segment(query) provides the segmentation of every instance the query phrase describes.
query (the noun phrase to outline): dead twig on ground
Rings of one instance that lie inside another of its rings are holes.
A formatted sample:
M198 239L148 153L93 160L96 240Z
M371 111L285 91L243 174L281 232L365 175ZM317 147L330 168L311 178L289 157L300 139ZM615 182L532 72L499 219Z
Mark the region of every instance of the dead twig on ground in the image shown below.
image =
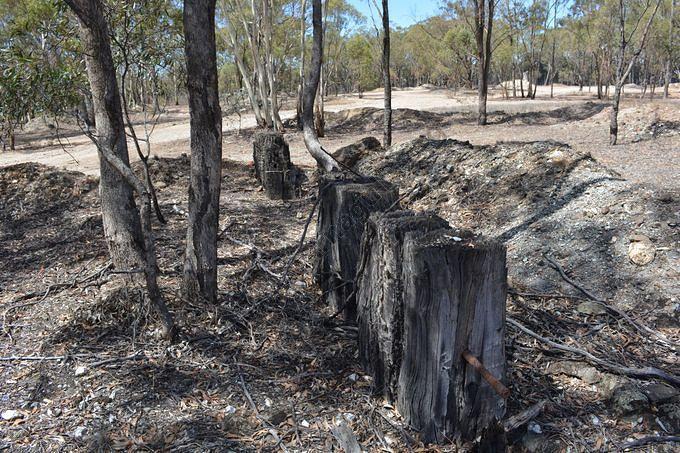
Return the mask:
M503 422L503 425L506 432L512 431L522 426L540 414L543 410L547 403L547 400L542 400L521 412L510 417Z
M268 431L272 436L276 442L275 446L280 446L284 453L288 451L278 434L277 428L260 415L259 411L247 387L238 362L234 361L237 371L239 379L239 384L246 398L258 421L264 426L268 428Z
M677 387L680 387L680 377L674 375L654 367L635 368L622 366L599 358L584 350L553 341L538 334L511 318L507 316L506 321L512 326L530 336L543 342L556 349L582 356L588 361L617 374L638 378L657 378L668 382Z
M582 293L591 300L601 305L609 311L619 316L628 322L639 331L653 335L659 339L664 344L674 349L676 346L661 333L633 319L627 314L621 310L608 304L604 299L599 298L568 276L562 266L545 254L544 257L548 262L560 275L564 280Z
M680 442L680 436L674 436L649 436L638 439L637 440L625 443L621 446L622 450L626 450L640 447L652 444L661 443L676 443Z

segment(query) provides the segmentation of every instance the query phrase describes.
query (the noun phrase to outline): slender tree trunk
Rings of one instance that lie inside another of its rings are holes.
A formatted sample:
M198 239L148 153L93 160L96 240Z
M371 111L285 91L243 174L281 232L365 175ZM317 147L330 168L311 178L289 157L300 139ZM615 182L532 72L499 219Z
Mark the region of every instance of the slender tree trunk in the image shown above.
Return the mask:
M242 83L246 90L247 95L255 116L256 124L260 127L266 127L267 124L263 116L262 110L250 79L250 74L249 74L242 57L238 51L236 36L231 24L227 23L226 27L231 45L231 49L240 74Z
M321 70L323 47L322 15L321 0L312 0L312 11L313 41L311 62L304 89L303 104L303 131L304 139L307 149L317 162L320 168L330 172L338 169L338 164L322 147L318 139L314 122L314 109L315 99L319 84Z
M8 130L9 149L14 152L16 146L15 141L15 133L13 125L10 122Z
M388 0L382 0L383 13L382 17L383 29L383 45L382 60L383 72L384 94L384 130L383 145L386 149L391 146L392 138L392 109L391 105L392 97L392 91L390 73L390 44L389 13Z
M68 4L81 21L81 37L85 51L88 78L91 86L92 98L97 127L97 139L100 147L118 157L126 165L130 165L119 94L109 41L108 26L104 18L102 5L99 0L67 0ZM105 234L114 266L119 269L125 270L141 268L144 260L143 243L139 214L134 200L133 189L109 163L100 152L100 190L103 222Z
M272 111L273 126L276 131L283 131L283 125L279 113L277 86L273 62L272 43L272 17L270 0L263 0L263 7L264 37L265 59L269 89L269 101Z
M610 116L610 145L617 145L618 129L618 117L620 100L621 92L621 83L617 82L615 88L614 96L612 103L612 110Z
M325 137L325 116L324 93L324 69L322 65L320 76L319 87L318 89L315 108L315 126L316 132L319 137Z
M215 0L185 0L183 14L190 114L191 169L189 193L189 219L188 223L184 272L185 294L190 298L200 297L214 303L217 299L217 238L221 175L222 143L222 123L217 80L215 28Z
M300 24L300 49L301 47L300 55L299 78L298 91L297 114L297 121L298 127L301 131L303 128L302 116L303 106L303 99L305 70L306 38L305 40L306 24L306 8L307 2L306 0L302 0Z
M639 44L637 48L634 52L627 66L624 71L626 50L629 43L626 38L625 25L624 0L619 0L619 24L620 40L617 61L615 90L610 117L610 145L617 145L618 123L618 116L620 100L623 84L630 73L637 59L644 48L646 39L655 15L660 5L661 0L657 0L655 7L650 16L640 38ZM641 16L639 20L643 20Z
M664 98L669 98L669 87L671 82L672 74L673 51L674 15L675 4L675 0L671 0L671 8L669 22L669 32L668 41L667 58L665 63L664 86Z
M477 45L478 67L478 125L487 125L487 111L488 81L492 49L491 48L491 42L494 10L495 0L480 0L476 0L477 4L475 27L475 36ZM486 3L488 1L488 12Z
M91 135L98 149L100 161L100 191L103 225L112 261L117 269L130 271L131 280L143 274L150 300L161 317L166 337L173 337L174 324L157 285L157 268L153 235L150 218L150 198L144 186L134 175L129 165L129 159L119 91L111 52L108 27L100 0L65 0L81 22L81 37L85 51L88 76L90 83L97 126L97 136ZM134 190L139 192L143 205L142 213L138 211L133 194Z
M172 76L173 80L174 98L174 105L177 106L179 105L179 87L176 75L176 74L173 70L173 74Z

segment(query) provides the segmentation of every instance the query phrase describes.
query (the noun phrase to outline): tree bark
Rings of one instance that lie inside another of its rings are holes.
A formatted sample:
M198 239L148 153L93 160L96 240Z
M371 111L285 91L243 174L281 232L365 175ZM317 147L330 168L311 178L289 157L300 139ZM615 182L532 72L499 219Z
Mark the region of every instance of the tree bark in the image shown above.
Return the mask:
M307 2L306 0L302 0L301 8L300 29L300 45L301 49L300 54L299 79L298 90L297 115L297 124L299 129L302 130L303 128L302 114L303 110L303 95L305 83L304 76L305 78L305 59L306 49L305 45L306 19L306 8Z
M303 132L305 144L309 152L315 159L319 167L328 172L338 170L338 164L323 148L320 143L316 131L314 121L314 107L317 90L318 90L321 70L323 46L323 40L321 0L312 0L312 6L313 42L311 63L304 89L303 104Z
M189 213L184 270L184 279L185 293L190 299L199 297L214 303L217 298L217 238L221 175L222 143L222 124L217 81L215 29L215 0L185 0L183 14L190 114L191 171L189 193Z
M138 280L137 276L143 275L152 304L160 315L166 338L174 335L174 323L162 297L157 282L157 269L154 240L151 223L151 199L143 183L135 176L130 167L121 103L111 51L108 25L104 17L102 3L98 0L66 0L67 4L81 22L81 32L86 58L86 62L97 126L97 135L87 132L97 147L100 161L100 192L104 230L112 260L116 269L129 271L130 279ZM134 189L139 193L143 205L141 213L137 209L133 194Z
M665 65L664 78L664 98L669 98L669 87L671 82L672 74L673 54L673 50L674 16L675 4L675 0L671 0L671 8L669 22L669 30L667 56Z
M386 148L390 147L392 142L392 109L391 105L392 97L392 92L390 72L390 36L389 13L388 0L382 0L383 16L382 14L383 34L382 65L383 69L384 97L384 123L383 146Z
M478 66L478 125L487 125L487 108L488 86L488 80L492 50L491 43L493 23L494 9L496 1L494 0L475 0L476 5L475 28L474 32L477 48ZM487 12L487 1L488 1L488 15Z
M67 3L79 19L81 26L81 37L85 51L87 71L91 88L93 107L97 129L97 140L101 149L109 152L119 158L125 165L129 166L129 159L119 93L110 45L108 26L103 14L103 7L100 0L67 0ZM122 270L141 269L144 261L143 240L138 210L133 195L133 188L105 158L100 150L100 192L104 230L111 257L115 267Z

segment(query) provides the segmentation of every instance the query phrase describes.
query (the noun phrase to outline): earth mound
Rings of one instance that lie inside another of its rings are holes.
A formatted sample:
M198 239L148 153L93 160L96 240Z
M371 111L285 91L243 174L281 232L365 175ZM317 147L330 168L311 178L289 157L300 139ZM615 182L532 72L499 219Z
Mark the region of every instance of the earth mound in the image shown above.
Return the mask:
M560 263L574 279L602 298L615 301L620 308L631 310L660 325L677 324L680 294L680 257L676 245L680 239L680 194L629 183L594 160L590 155L578 153L563 144L551 141L528 143L503 142L492 146L472 146L467 142L419 138L377 155L370 154L358 163L357 169L363 173L382 177L399 186L409 208L435 211L453 225L468 228L503 241L508 245L508 263L511 286L518 290L535 293L558 293L581 296L581 292L563 280L545 257Z
M363 131L363 132L380 131L383 127L383 109L368 107L343 110L338 112L326 112L326 124L328 131L344 133ZM393 109L392 114L392 126L393 130L415 130L423 128L434 128L448 126L451 122L451 115L447 114L425 111L409 109Z

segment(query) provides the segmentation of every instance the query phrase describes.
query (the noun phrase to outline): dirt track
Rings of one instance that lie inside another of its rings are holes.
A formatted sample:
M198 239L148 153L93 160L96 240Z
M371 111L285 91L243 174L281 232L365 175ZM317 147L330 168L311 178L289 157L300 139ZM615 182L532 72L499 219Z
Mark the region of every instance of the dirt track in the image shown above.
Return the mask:
M586 88L580 94L577 87L556 86L555 99L550 99L547 87L540 87L536 100L503 99L499 89L492 93L488 108L489 112L504 112L509 120L481 128L469 121L461 122L455 121L443 128L431 127L427 124L418 127L395 131L394 144L422 135L438 138L448 137L470 141L474 144L490 144L500 141L531 141L551 139L567 143L579 152L590 152L594 157L631 180L661 186L680 187L680 135L665 136L633 143L637 134L655 120L680 121L680 100L677 94L678 86L673 99L640 100L635 87L627 87L629 96L623 104L620 118L621 144L615 147L608 146L608 107L589 117L572 121L555 118L548 122L531 122L531 116L596 101L593 91ZM98 161L94 147L86 137L74 130L59 144L51 129L36 127L18 137L19 150L0 154L0 166L32 161L94 175L98 175ZM474 92L457 92L421 87L394 91L393 108L456 114L472 114L476 108L476 96ZM189 117L185 106L171 108L163 122L158 125L151 138L153 154L165 157L176 157L189 151ZM242 137L236 133L239 127L239 117L224 117L224 157L248 163L253 158L249 135ZM360 98L356 95L332 96L327 103L327 111L336 112L342 110L382 106L382 92L378 90L366 93ZM345 130L340 133L329 132L323 140L324 145L331 151L370 133L370 127L361 130ZM300 135L292 131L285 136L291 146L291 157L298 165L311 166L315 163L306 152ZM245 129L255 127L253 115L242 115L240 127ZM289 110L281 112L284 119L294 117L294 111ZM132 160L137 158L131 150Z

